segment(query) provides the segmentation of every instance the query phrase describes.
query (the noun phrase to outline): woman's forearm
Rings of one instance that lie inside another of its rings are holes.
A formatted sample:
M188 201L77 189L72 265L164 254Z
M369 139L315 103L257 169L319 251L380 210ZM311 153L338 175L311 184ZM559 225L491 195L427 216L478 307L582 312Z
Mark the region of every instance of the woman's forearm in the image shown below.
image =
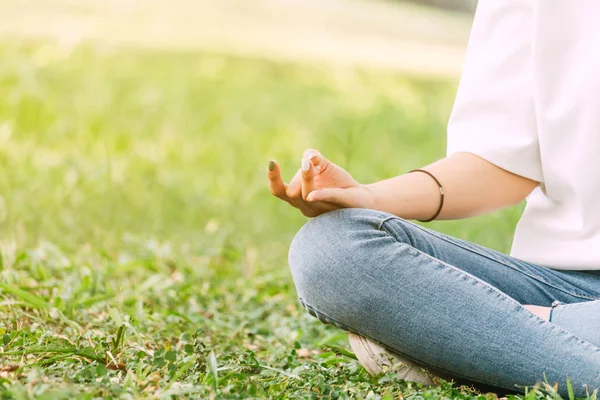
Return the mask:
M443 186L445 196L443 208L437 219L461 219L483 214L521 202L540 183L507 171L471 153L457 153L422 168L433 174ZM435 213L439 205L440 199L439 187L433 179L425 173L413 172L375 183L366 185L373 194L375 207L379 210L394 214L406 219L416 219L423 220L431 218Z

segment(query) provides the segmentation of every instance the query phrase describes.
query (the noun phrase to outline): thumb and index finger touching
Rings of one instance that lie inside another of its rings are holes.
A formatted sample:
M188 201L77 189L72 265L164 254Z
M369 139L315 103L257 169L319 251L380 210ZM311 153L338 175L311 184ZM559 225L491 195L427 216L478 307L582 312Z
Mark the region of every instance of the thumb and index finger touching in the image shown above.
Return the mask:
M309 202L325 202L345 206L349 206L349 202L345 195L344 189L340 188L328 188L316 189L314 185L314 177L327 168L331 167L331 162L321 155L320 151L313 149L309 149L304 152L302 171L303 181L302 190L303 198Z
M314 178L318 175L322 168L323 161L324 159L318 151L313 149L309 149L304 152L301 163L302 179L302 197L305 201L311 192L316 189Z
M342 189L334 188L327 188L317 189L315 186L314 177L327 168L331 167L331 162L321 155L321 153L313 149L309 149L304 152L302 171L302 176L303 180L302 185L302 191L303 199L309 202L326 202L334 204L341 202Z
M314 178L322 171L330 166L331 163L316 149L307 149L304 153L301 162L302 194L302 199L310 201L315 201L318 199L312 199L308 194L316 190ZM269 183L269 187L272 194L281 199L289 202L290 200L286 193L288 185L283 182L279 165L274 161L270 161L268 165L267 172Z
M311 161L316 168L317 175L320 171L329 167L330 161L325 158L318 150L314 149L306 149L303 155L303 160L306 159Z

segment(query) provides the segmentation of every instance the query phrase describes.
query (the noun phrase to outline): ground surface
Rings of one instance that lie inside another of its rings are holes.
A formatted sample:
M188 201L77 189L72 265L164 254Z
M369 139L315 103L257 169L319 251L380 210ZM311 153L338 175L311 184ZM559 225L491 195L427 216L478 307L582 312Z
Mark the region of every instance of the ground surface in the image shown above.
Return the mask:
M17 29L0 42L0 359L0 398L9 398L285 398L474 398L482 395L446 384L427 390L388 374L371 378L354 359L343 332L320 324L300 309L286 263L287 243L306 219L268 195L263 177L269 158L278 159L289 177L298 166L299 156L305 147L317 147L364 182L389 177L435 160L445 153L444 129L456 87L455 78L411 78L404 73L322 63L289 63L234 57L199 48L116 47L108 41L68 41L52 36L24 40ZM434 228L507 252L520 207L468 221L429 224ZM531 390L528 399L552 395Z

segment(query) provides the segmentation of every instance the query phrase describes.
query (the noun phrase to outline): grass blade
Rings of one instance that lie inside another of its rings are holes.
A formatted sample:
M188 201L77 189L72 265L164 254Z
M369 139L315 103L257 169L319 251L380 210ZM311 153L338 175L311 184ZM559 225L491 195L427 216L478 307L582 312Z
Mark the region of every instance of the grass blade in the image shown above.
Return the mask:
M64 354L77 356L82 357L88 359L92 361L96 361L104 364L105 362L104 357L99 356L91 352L70 347L50 347L46 348L38 347L30 347L25 350L17 351L4 352L3 355L22 355L31 354L54 353L60 353Z
M213 380L212 385L213 385L213 389L216 393L218 386L218 367L216 357L214 353L214 351L211 351L208 358L208 366L211 377L212 376Z
M569 378L567 378L567 388L568 390L569 400L575 400L575 397L573 389L571 382Z
M39 309L43 310L47 310L51 309L51 305L47 302L41 298L29 292L19 288L15 286L0 282L0 287L3 291L19 297L28 304L33 307Z

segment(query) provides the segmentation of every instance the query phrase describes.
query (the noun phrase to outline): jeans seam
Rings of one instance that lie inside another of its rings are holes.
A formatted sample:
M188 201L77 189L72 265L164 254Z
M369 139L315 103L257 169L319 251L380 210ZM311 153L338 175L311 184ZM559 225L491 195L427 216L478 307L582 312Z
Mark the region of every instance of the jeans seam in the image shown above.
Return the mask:
M552 303L549 314L548 318L548 322L552 323L552 319L554 310L556 306L554 303Z
M389 347L378 341L365 335L364 334L353 329L322 312L318 310L311 306L305 301L299 297L298 298L302 306L318 315L319 314L332 321L338 327L347 331L355 333L368 338L376 342L389 349ZM505 389L515 390L515 387L509 387L504 385L483 380L474 379L473 377L468 376L448 370L442 367L431 365L432 368L436 369L453 376L489 385ZM395 352L402 356L415 361L417 363L423 364L426 367L425 363L422 361L414 359L394 349L390 349Z
M503 265L543 284L570 295L576 297L588 300L600 300L600 298L588 296L583 294L577 294L554 285L544 280L537 276L533 275L503 261L495 259L487 255L463 245L459 242L457 242L446 236L435 233L437 232L426 230L420 226L411 222L395 216L389 216L391 217L384 218L380 224L378 230L382 230L383 225L387 222L394 219L398 219L411 225L417 228L424 233L429 234L439 239L485 258Z
M377 227L377 230L382 231L383 225L390 220L395 219L401 219L398 217L392 216L388 216L386 217L381 219L381 220Z

